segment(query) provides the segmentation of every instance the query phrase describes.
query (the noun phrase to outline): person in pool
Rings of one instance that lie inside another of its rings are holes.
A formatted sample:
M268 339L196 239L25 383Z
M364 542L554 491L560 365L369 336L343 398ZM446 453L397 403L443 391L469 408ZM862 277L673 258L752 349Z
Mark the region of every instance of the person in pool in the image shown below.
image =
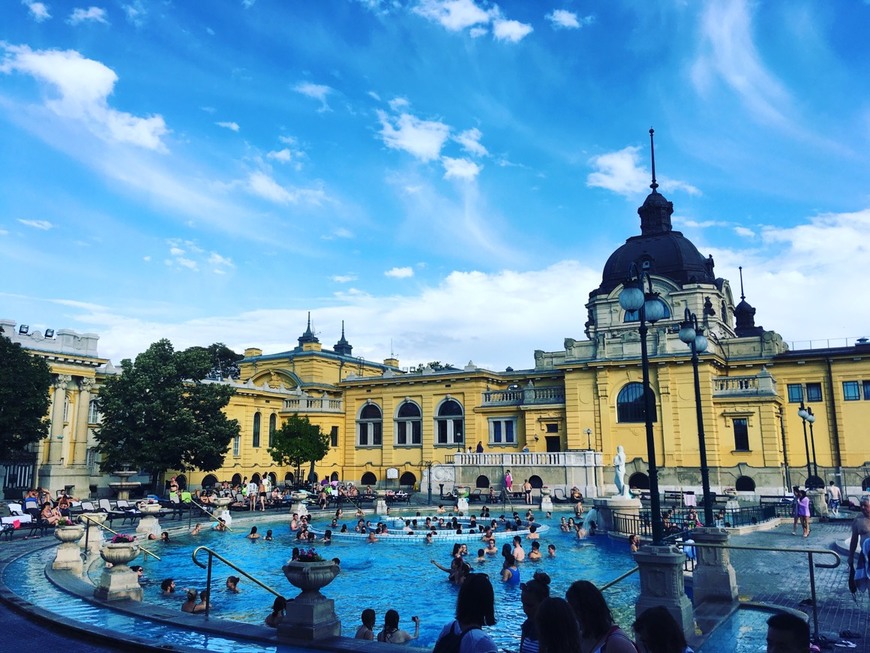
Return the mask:
M516 560L512 553L508 553L503 557L505 558L501 577L501 581L511 586L515 586L520 584L520 572L517 566Z
M372 641L374 640L374 635L373 630L375 626L376 618L376 612L372 609L368 608L362 611L361 620L362 624L358 628L355 635L355 639L360 639Z

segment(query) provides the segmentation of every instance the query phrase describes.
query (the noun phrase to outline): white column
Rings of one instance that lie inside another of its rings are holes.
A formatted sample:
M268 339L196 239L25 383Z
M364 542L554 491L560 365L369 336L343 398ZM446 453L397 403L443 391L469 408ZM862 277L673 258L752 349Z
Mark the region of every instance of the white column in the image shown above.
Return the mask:
M53 401L51 411L51 418L49 436L50 440L49 449L49 464L60 464L60 461L63 456L63 448L64 406L66 398L67 386L71 379L71 375L58 375L54 383Z
M91 389L94 385L94 380L89 378L82 378L79 383L80 389L77 404L75 425L71 432L72 448L70 452L71 459L66 462L78 465L85 465L87 454L88 426L88 420L91 397Z

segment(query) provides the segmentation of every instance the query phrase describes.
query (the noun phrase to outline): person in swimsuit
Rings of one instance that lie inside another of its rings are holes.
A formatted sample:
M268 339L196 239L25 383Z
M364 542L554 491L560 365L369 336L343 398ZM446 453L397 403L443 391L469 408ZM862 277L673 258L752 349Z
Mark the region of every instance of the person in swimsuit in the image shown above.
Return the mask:
M508 553L503 557L505 558L502 572L501 581L509 585L515 586L520 584L520 572L518 568L513 554Z
M606 647L606 653L636 653L637 649L632 641L615 623L611 612L600 590L591 582L584 580L573 582L566 593L566 599L573 610L579 624L582 638L581 650L591 653L601 653Z
M397 611L390 609L385 614L384 628L377 636L377 641L382 642L396 644L403 644L419 637L419 632L420 622L419 617L413 615L412 620L415 624L415 631L413 635L399 628L399 615Z
M374 635L373 631L376 620L376 614L374 610L369 608L362 611L361 620L362 623L357 630L355 636L356 639L362 639L372 641L374 640Z

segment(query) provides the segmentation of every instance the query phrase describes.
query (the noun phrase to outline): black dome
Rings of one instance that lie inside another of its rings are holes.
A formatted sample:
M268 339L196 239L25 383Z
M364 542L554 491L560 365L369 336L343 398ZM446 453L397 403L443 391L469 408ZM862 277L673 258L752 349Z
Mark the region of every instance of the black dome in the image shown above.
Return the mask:
M681 286L688 283L715 283L712 257L705 259L693 244L679 232L672 230L670 217L673 212L673 205L654 189L638 210L641 220L641 235L631 237L610 256L604 267L601 286L591 294L607 294L628 279L631 263L649 262L648 272L668 278Z

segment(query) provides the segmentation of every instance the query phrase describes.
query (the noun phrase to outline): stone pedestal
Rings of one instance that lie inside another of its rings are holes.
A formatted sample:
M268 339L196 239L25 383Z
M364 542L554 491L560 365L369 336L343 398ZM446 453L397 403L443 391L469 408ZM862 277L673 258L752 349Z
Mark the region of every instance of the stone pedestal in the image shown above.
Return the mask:
M83 548L87 547L87 552L91 554L98 554L103 545L103 530L101 527L107 517L107 513L86 513L82 516L82 520L87 526L87 531L86 536L79 541L79 545Z
M540 509L546 512L552 512L553 508L553 504L551 496L550 490L546 488L542 488L541 492L541 496Z
M278 641L304 640L308 641L341 635L341 625L334 609L334 601L322 595L319 590L333 580L341 570L329 560L319 562L289 562L282 568L290 583L303 590L293 601L288 601L284 618L278 627Z
M463 514L468 514L469 510L469 506L468 499L464 497L457 498L457 511Z
M815 513L816 517L823 521L827 520L829 517L829 512L826 500L826 494L824 489L813 489L808 491L808 496L810 497Z
M694 637L694 621L691 602L685 593L683 572L686 557L677 547L644 545L633 555L638 565L641 584L641 592L636 607L636 616L640 615L648 609L657 606L664 606L680 625L687 639Z
M55 559L52 564L52 569L63 570L67 570L79 575L82 573L83 566L79 541L84 535L84 528L81 524L72 526L62 526L55 529L55 536L61 543L57 550Z
M614 514L624 515L629 517L629 523L636 524L640 514L641 504L640 500L635 498L615 497L598 498L594 499L594 507L598 514L599 519L597 521L599 531L610 532L623 532L627 535L632 533L626 531L634 531L630 528L619 529L618 519L614 519Z
M160 538L161 530L157 516L161 509L160 504L146 504L144 503L137 506L141 516L135 532L147 535L153 534L156 538Z
M693 576L693 597L695 606L699 607L706 602L714 602L731 603L736 601L738 593L734 568L730 565L730 556L728 548L717 548L702 546L696 546L697 563ZM727 545L729 538L726 529L712 528L700 528L692 531L692 538L697 545L709 544L718 545Z
M310 514L307 508L307 501L308 495L305 493L292 492L291 495L291 507L290 511L291 515L295 513L301 516Z
M101 557L113 566L104 570L94 591L94 597L106 601L122 600L127 599L142 601L143 591L139 584L138 575L129 568L128 563L138 555L140 550L138 543L127 543L105 544L100 553Z

